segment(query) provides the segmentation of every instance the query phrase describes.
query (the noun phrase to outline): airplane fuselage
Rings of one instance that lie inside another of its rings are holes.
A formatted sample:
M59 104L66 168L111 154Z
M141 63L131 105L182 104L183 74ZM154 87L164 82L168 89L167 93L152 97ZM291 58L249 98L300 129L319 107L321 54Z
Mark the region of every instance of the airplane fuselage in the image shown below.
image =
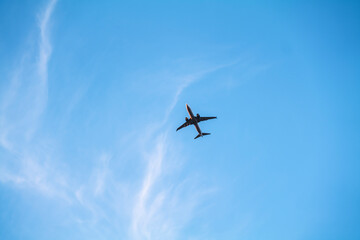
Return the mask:
M194 139L205 136L206 135L210 135L210 133L203 133L200 128L198 123L204 121L212 119L216 119L218 117L211 116L213 117L200 117L199 113L195 116L192 111L190 107L186 104L186 108L188 113L190 117L190 119L188 119L188 117L185 118L186 122L179 127L175 130L177 131L181 129L190 125L194 125L198 133L198 134Z
M197 118L194 115L190 107L186 104L186 108L190 117L190 119L195 127L196 129L199 134L199 135L203 135L202 134L201 130L198 124Z

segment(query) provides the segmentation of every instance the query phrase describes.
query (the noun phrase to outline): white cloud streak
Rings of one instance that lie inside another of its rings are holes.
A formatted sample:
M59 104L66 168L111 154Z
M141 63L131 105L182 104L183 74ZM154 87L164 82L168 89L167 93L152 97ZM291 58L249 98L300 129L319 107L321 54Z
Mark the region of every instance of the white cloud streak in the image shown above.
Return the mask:
M40 18L39 26L40 34L38 55L37 74L37 86L35 98L35 105L36 107L32 109L34 121L35 122L33 127L28 133L28 137L29 139L36 130L38 123L38 119L46 108L48 96L48 63L50 59L52 51L52 46L50 42L49 31L50 33L49 22L52 14L56 5L57 0L51 0L46 7L43 13Z
M7 153L9 157L7 160L3 158L0 170L1 174L0 182L10 182L16 185L29 187L50 196L59 196L68 201L68 195L62 190L66 182L59 175L51 176L51 180L49 180L49 173L53 171L45 156L50 154L43 153L32 139L33 135L38 127L41 116L45 110L47 99L48 63L51 56L51 51L52 47L49 38L49 22L57 1L51 0L46 7L45 10L39 19L39 44L37 50L37 57L31 55L31 50L25 52L18 66L14 71L13 76L10 80L9 86L2 99L0 111L1 115L0 120L0 145ZM9 159L16 161L19 167L11 170L8 166L12 162ZM35 69L33 63L33 58L38 58L37 66Z
M109 162L111 158L111 156L107 154L103 153L100 157L100 161L101 165L96 168L97 169L95 175L96 180L95 181L94 195L97 196L98 196L102 195L105 190L107 177L109 173Z
M139 190L133 207L131 227L131 238L136 240L145 239L177 239L181 238L181 232L193 218L197 207L214 189L198 187L196 179L188 176L177 178L177 169L173 165L184 160L176 154L172 153L168 138L166 134L162 134L155 140L156 144L155 149L144 158L148 162L141 186Z
M237 61L227 64L220 65L192 74L191 74L181 78L181 82L176 91L174 97L165 114L164 120L163 121L161 125L162 126L167 123L169 117L171 113L175 107L178 102L180 96L185 89L195 82L198 81L207 75L216 71L233 65L237 63L239 61Z
M48 62L51 55L52 49L52 47L49 38L49 21L54 9L57 2L57 0L51 0L47 6L40 20L40 42L39 53L38 72L41 80L43 84L47 84L47 78Z
M157 144L155 152L148 158L148 164L147 168L142 185L142 187L139 192L139 195L136 202L133 210L132 229L135 237L145 236L147 240L150 239L151 235L149 227L148 227L150 223L149 220L154 211L154 207L158 207L161 195L161 194L156 198L151 207L152 211L148 212L148 201L150 193L151 195L152 188L161 173L162 162L165 154L164 143L160 138Z
M150 135L149 139L145 145L153 146L153 151L149 154L143 151L147 165L144 175L141 187L138 191L132 214L131 234L133 239L176 239L180 231L192 217L192 213L196 205L201 201L201 197L209 190L206 189L195 189L194 182L186 184L188 181L178 182L170 177L164 170L164 164L168 167L176 161L181 160L174 156L170 156L169 151L170 145L167 137L167 132L162 130L168 121L169 117L179 100L179 98L183 91L193 83L199 80L205 76L222 68L233 65L234 63L223 65L214 67L181 78L181 82L176 91L173 98L166 111L162 122L157 126L150 130ZM154 147L154 139L156 139L156 144Z

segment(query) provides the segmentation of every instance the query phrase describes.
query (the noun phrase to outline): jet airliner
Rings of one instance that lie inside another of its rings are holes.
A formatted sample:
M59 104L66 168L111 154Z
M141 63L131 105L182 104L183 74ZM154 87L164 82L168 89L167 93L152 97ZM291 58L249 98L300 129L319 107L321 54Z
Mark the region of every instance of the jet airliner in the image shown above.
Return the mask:
M203 133L200 128L198 124L199 122L204 121L211 119L215 119L218 117L200 117L200 116L198 113L195 117L190 107L186 103L186 108L190 117L190 119L187 117L185 117L185 123L180 126L176 131L180 130L181 129L190 125L194 125L198 133L200 133L193 139L197 139L198 137L202 137L206 135L210 135L210 133Z

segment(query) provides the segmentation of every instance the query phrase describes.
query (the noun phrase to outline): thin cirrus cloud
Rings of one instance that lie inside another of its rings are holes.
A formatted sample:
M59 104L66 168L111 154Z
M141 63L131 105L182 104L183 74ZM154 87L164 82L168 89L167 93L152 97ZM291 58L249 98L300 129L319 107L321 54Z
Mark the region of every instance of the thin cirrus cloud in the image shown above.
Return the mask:
M196 183L190 177L183 179L176 179L174 171L166 171L171 168L172 161L183 161L179 157L170 154L170 148L166 134L161 134L157 138L155 147L148 155L145 159L148 163L143 179L141 187L138 191L132 214L131 237L134 239L177 239L183 229L193 216L193 210L201 201L202 193L206 193L204 189L190 187Z
M38 47L34 46L37 50L33 55L33 49L24 52L20 62L12 74L9 86L5 93L1 103L1 113L0 126L2 131L0 142L5 149L10 150L14 147L15 142L20 142L30 139L36 130L40 116L45 109L47 100L47 80L48 82L47 70L52 48L49 37L49 21L57 0L51 0L47 6L39 19L39 36ZM33 63L35 60L37 63L35 68Z
M58 0L51 0L47 6L43 15L40 20L40 40L39 55L38 70L40 78L43 82L45 85L47 81L47 68L49 59L51 55L52 49L52 47L49 38L49 26L48 28L50 18L56 5L57 1Z
M168 131L164 129L171 113L177 104L180 96L185 89L195 82L200 80L207 75L212 73L220 69L234 65L237 61L233 63L220 65L201 71L185 76L179 77L181 80L169 105L164 115L163 121L158 125L154 126L149 131L145 148L149 145L152 150L149 153L143 150L144 160L148 163L144 173L141 187L136 194L136 197L131 217L132 221L130 232L133 239L177 239L181 233L181 231L191 220L194 215L194 211L196 207L210 193L215 189L210 188L204 188L196 187L196 182L190 177L180 180L172 177L176 170L180 171L182 170L170 165L177 165L185 159L182 159L171 150L171 140L167 137ZM166 170L172 169L171 173Z
M64 190L60 190L66 185L66 181L52 168L48 162L51 153L45 152L37 147L33 140L33 136L38 128L41 116L45 110L47 99L47 83L48 79L47 72L48 65L51 55L51 43L49 37L49 22L57 1L53 0L47 4L44 12L39 16L39 36L38 47L35 46L31 49L24 53L18 66L14 70L7 89L1 102L1 108L0 127L1 131L0 142L2 148L6 150L8 158L3 160L2 166L0 169L0 181L5 182L10 182L16 185L25 186L38 190L46 195L55 196L60 196L65 199L69 199ZM32 63L37 60L36 66ZM51 172L55 174L50 177Z

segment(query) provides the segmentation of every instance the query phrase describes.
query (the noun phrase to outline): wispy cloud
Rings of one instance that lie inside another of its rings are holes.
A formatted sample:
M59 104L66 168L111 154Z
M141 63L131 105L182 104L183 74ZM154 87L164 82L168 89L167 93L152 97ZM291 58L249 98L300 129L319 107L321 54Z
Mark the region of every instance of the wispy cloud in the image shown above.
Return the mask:
M233 65L234 63L217 66L192 74L180 78L180 82L166 111L162 122L158 125L153 127L149 132L149 136L146 143L144 144L146 149L151 149L149 154L146 150L143 150L144 159L147 165L142 182L141 187L136 195L136 200L133 207L132 217L131 234L134 239L176 239L181 231L192 218L194 209L202 199L209 189L196 188L196 184L188 179L177 179L173 175L176 173L167 170L175 168L170 165L178 165L178 161L184 161L181 157L171 154L169 150L171 146L170 141L167 137L167 132L164 128L168 121L170 115L178 102L183 91L193 83L201 79L207 75L225 67Z
M155 150L152 154L148 159L148 164L147 168L142 185L142 187L139 192L133 211L132 228L135 237L145 236L148 239L150 239L150 231L149 226L151 219L149 219L153 213L149 212L149 207L152 208L152 212L154 212L154 208L158 208L163 198L161 193L156 197L153 203L148 206L149 198L152 191L152 188L161 173L161 169L163 160L165 154L164 143L161 138L159 139Z
M52 47L49 38L49 21L54 9L57 2L57 0L51 0L48 4L43 14L40 19L40 34L39 51L39 55L38 70L41 81L42 80L43 84L46 84L47 80L47 76L48 62L51 55L52 49Z
M168 148L166 135L163 135L158 137L154 151L149 154L145 159L148 163L141 187L139 191L133 208L131 232L134 239L172 239L176 238L178 232L186 223L191 214L192 209L196 204L198 200L196 197L186 199L194 189L182 188L180 183L175 180L171 175L173 172L167 172L164 168L168 167L170 163L163 163L168 156L167 152Z
M44 154L32 140L32 137L38 127L41 116L45 110L47 99L48 64L51 54L51 44L49 38L49 22L57 0L51 0L45 8L39 19L39 45L24 53L17 67L13 72L12 77L9 82L9 86L1 100L0 116L0 143L2 148L7 151L9 157L2 160L2 166L0 170L2 174L0 181L5 182L11 182L17 185L30 187L50 196L58 195L67 200L68 198L62 189L66 183L60 176L52 176L50 182L48 174L53 171L46 158L48 154ZM18 167L10 170L8 166L10 161L9 158L17 163ZM33 63L34 59L38 59L38 63L35 68ZM36 52L35 56L32 52Z
M30 49L23 54L16 69L13 71L8 88L5 92L1 102L1 106L0 111L1 115L0 120L0 126L1 130L0 143L3 148L11 150L16 142L19 142L19 137L23 141L29 140L37 129L39 120L46 106L47 100L48 63L51 55L51 51L52 47L49 38L49 24L50 18L56 4L56 0L51 0L45 9L39 20L39 35L38 46L34 46L34 49ZM33 63L34 59L38 59L36 68L35 69ZM32 52L36 52L35 56ZM14 137L17 138L15 142Z
M168 120L169 116L175 107L178 102L180 96L185 89L195 82L200 80L207 75L217 71L224 68L229 67L237 63L239 61L237 60L232 62L215 66L184 76L183 75L180 79L180 83L170 104L165 114L164 120L163 121L161 125L164 125Z
M52 50L52 46L50 40L49 34L50 30L49 25L51 16L58 0L51 0L47 5L39 20L39 26L40 34L38 55L37 76L34 80L36 81L36 87L35 92L37 93L35 96L35 106L32 110L34 121L34 125L29 131L27 137L31 137L36 130L38 126L38 119L46 108L48 96L48 63L51 56Z
M95 180L95 185L94 192L95 196L100 196L104 191L106 186L106 182L109 172L109 162L111 158L112 157L108 154L103 153L100 157L100 165L96 167Z

